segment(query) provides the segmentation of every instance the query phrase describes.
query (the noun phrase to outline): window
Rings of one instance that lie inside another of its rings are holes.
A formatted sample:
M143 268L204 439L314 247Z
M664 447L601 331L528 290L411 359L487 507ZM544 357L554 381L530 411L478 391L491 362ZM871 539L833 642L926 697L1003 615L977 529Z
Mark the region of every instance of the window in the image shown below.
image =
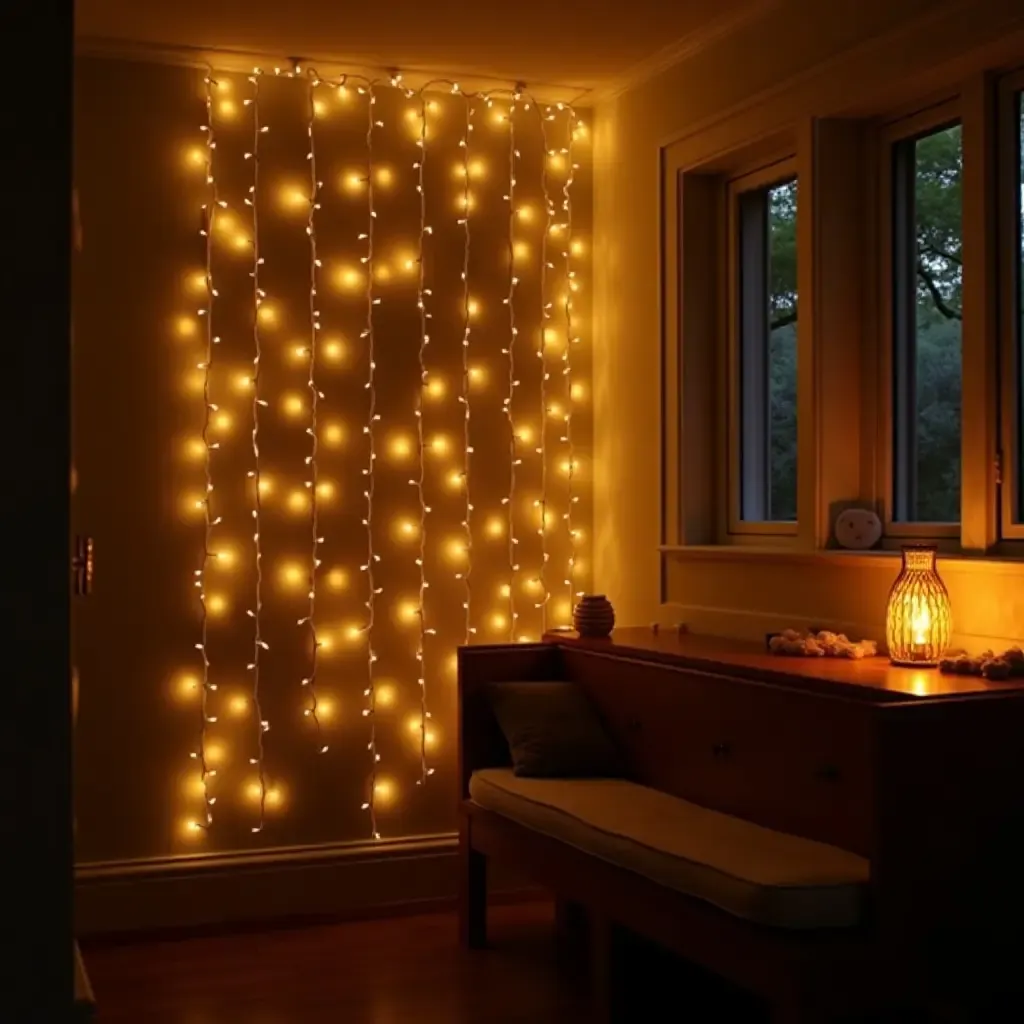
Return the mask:
M960 521L961 489L962 293L963 284L961 179L963 165L960 124L950 124L910 138L899 139L891 148L892 168L891 288L892 334L892 523L954 524Z
M796 236L797 178L777 179L778 167L773 180L761 185L750 179L734 183L733 195L735 268L734 341L735 409L733 423L738 443L732 445L735 487L731 506L738 511L737 532L743 532L742 524L787 524L790 531L797 518L797 274Z

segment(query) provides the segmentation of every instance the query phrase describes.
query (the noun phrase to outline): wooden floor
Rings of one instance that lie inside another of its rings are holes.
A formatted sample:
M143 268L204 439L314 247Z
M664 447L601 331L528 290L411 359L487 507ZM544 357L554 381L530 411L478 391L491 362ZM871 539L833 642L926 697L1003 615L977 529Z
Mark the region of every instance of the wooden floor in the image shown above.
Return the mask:
M454 914L435 914L221 936L154 941L130 945L82 947L98 1005L97 1024L457 1024L585 1024L592 1019L584 977L555 956L552 908L541 903L493 907L490 914L491 949L467 953L458 947ZM763 1024L764 1014L740 994L728 991L712 979L681 978L681 965L660 963L654 950L633 973L637 989L636 1021L678 1021L684 1007L687 1024L709 1024L727 1019L735 1024Z

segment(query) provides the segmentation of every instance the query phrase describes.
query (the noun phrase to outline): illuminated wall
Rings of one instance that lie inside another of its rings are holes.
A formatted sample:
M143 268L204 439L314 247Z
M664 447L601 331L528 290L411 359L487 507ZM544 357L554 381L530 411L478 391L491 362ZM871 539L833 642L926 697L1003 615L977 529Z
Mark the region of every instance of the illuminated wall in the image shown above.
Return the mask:
M311 74L212 75L182 68L83 59L78 66L76 168L85 237L75 288L76 527L96 537L96 585L76 620L76 653L82 680L77 769L79 861L99 861L424 834L451 830L455 821L455 648L459 643L537 639L544 627L569 623L572 595L588 589L590 522L589 308L590 162L587 112L535 105L527 94L469 98L450 83L410 96L400 82L319 81Z

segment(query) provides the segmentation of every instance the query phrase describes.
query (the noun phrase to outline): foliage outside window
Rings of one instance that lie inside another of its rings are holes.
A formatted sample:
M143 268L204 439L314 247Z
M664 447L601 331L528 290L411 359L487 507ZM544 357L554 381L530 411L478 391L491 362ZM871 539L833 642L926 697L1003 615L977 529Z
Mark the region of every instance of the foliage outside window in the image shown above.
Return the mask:
M739 501L741 521L795 523L797 508L797 267L796 241L797 183L795 179L741 193L738 202L738 267L740 486Z
M893 148L893 482L893 521L916 523L955 523L960 521L961 485L962 299L963 281L961 192L962 166L961 127L957 124L914 138L899 141Z

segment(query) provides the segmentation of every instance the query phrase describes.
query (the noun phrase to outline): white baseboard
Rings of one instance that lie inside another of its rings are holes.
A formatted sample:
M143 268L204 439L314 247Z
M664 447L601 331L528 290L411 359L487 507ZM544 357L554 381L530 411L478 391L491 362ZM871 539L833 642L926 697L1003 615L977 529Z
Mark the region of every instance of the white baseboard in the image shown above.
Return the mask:
M138 861L83 864L76 868L76 933L78 937L256 923L320 916L352 916L450 904L457 894L457 840L453 834L442 834L403 840L322 845L236 854ZM506 892L524 890L523 883L496 872L491 888Z

